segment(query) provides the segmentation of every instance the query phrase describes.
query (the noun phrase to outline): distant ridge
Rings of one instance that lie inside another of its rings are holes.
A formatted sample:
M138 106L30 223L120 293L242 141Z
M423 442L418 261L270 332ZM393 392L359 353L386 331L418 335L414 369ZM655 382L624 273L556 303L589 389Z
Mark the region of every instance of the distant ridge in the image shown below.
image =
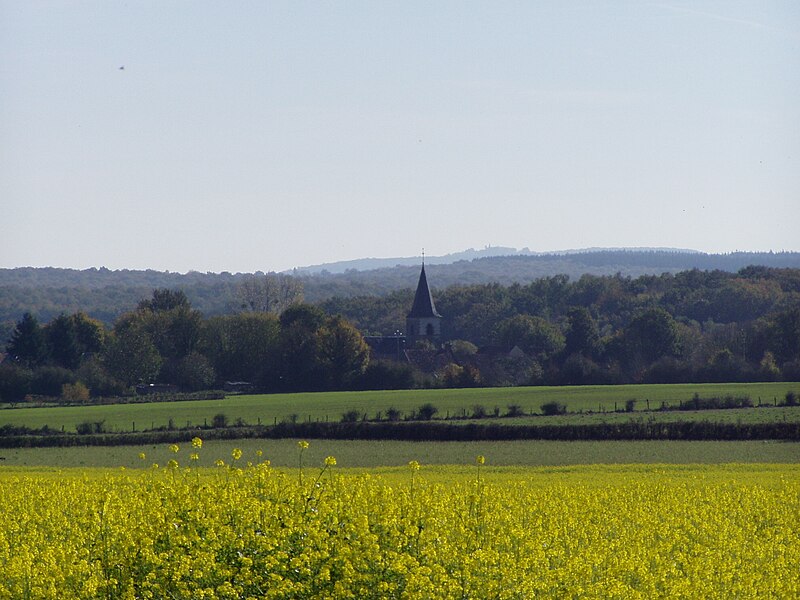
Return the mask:
M469 248L463 251L437 256L425 256L425 263L433 265L452 264L459 261L502 256L561 256L599 252L662 252L684 254L703 254L698 251L689 249L636 247L632 248L601 248L597 247L582 249L571 249L554 251L536 252L532 251L527 247L519 250L513 247L487 246L482 249ZM324 273L331 274L340 274L349 271L364 271L401 266L409 266L420 265L421 257L417 257L367 258L333 262L294 268L283 272L299 275L311 275Z

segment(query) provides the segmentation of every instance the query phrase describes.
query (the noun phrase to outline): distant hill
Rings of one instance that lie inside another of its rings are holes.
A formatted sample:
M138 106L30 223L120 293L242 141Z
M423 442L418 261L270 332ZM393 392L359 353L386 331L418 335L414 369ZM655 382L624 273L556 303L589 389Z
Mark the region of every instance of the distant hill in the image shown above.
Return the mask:
M535 279L562 274L574 279L586 274L595 275L613 275L618 273L629 278L650 274L673 273L693 269L735 272L747 266L754 265L776 268L800 268L800 252L762 253L739 252L727 254L709 254L693 251L653 249L615 250L598 249L554 254L521 254L482 257L471 260L461 260L446 264L425 259L428 279L432 287L441 289L453 285L496 283L506 285L529 282ZM413 263L366 271L350 271L336 274L332 272L301 276L305 284L306 298L315 303L334 296L352 296L370 294L385 294L399 289L415 287L419 272L420 258Z
M425 264L434 265L450 264L462 261L470 261L481 258L519 256L559 256L597 252L633 251L658 252L668 252L688 254L693 254L698 252L693 250L662 248L632 248L626 249L614 248L608 249L594 248L578 250L568 250L553 252L533 252L527 248L519 250L515 248L498 246L489 246L478 250L471 248L460 252L436 256L425 256ZM297 275L340 274L350 271L362 271L391 268L397 266L418 266L421 261L420 256L414 257L376 258L366 258L300 267L284 272Z
M235 291L238 285L253 274L209 273L190 272L186 274L152 271L94 269L78 270L54 268L0 269L0 347L24 312L31 312L45 323L62 312L70 313L81 310L110 324L122 313L132 309L140 299L148 297L154 288L174 288L183 290L194 306L208 316L236 311ZM575 280L585 274L600 275L618 274L633 277L649 274L674 273L690 269L736 271L750 265L778 268L800 268L800 252L738 252L727 254L707 254L689 250L649 249L594 249L582 251L539 254L511 248L491 247L483 250L470 250L440 257L425 257L429 282L433 288L496 282L504 285L529 282L538 278L564 274ZM294 270L293 274L303 282L306 301L319 302L337 296L384 295L400 289L415 287L419 273L420 258L400 259L366 259ZM391 261L394 265L375 268L382 261Z

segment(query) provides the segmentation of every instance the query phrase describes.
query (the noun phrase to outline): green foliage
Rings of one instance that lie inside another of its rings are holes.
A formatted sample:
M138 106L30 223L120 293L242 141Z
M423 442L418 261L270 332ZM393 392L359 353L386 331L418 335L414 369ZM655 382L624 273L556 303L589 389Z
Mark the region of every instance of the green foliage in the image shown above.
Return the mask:
M550 416L566 414L567 410L566 405L556 401L551 401L541 405L541 410L542 414L546 416Z
M425 421L430 420L439 412L436 406L430 403L426 403L416 408L415 415L418 420L423 420Z
M565 344L564 337L557 327L542 318L528 315L519 315L500 322L497 326L497 339L505 347L510 349L517 345L527 354L541 360L545 360L562 351Z
M36 318L29 313L25 313L14 329L6 350L12 360L26 367L34 367L40 365L47 356L47 350L45 336Z

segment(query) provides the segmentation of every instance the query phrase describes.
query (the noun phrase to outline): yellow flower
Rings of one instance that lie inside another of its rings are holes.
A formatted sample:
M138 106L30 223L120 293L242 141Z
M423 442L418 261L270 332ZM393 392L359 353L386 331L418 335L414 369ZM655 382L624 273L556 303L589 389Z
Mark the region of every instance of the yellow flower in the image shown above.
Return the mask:
M298 442L298 447L302 450L306 449L309 447L309 443L307 441L303 440L302 440Z
M215 461L215 465L219 467L221 467L225 465L224 461L222 459L218 459Z
M194 437L191 442L192 443L192 447L196 449L201 449L203 443L202 439L198 437Z
M156 469L160 468L159 467L158 463L153 463L151 466L151 468Z
M234 460L238 460L241 458L242 454L242 450L238 448L234 448L231 453Z
M140 452L138 456L140 460L145 460L146 458L146 454L144 452Z
M190 460L195 461L199 460L199 454L197 453L192 453L190 456Z
M263 451L260 449L259 448L256 452L256 456L259 457L261 457L263 455Z
M178 462L173 459L172 459L168 462L167 467L171 469L176 469L178 466Z
M332 456L329 456L325 458L325 465L328 466L335 466L336 464L336 458Z
M417 460L413 460L408 463L409 468L413 471L418 471L420 468L420 464Z
M478 455L476 458L476 463L479 465L483 465L485 462L485 457L482 455Z
M175 453L179 452L179 446L176 444L172 444L169 448L171 452Z

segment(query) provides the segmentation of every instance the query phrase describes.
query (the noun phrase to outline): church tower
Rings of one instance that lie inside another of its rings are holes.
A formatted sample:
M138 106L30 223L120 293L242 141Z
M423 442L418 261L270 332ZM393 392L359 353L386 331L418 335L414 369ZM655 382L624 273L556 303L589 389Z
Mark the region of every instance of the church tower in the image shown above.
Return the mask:
M441 332L441 323L442 317L436 310L428 284L423 260L421 272L412 308L406 319L406 335L411 345L420 340L429 340L435 343L440 340Z

